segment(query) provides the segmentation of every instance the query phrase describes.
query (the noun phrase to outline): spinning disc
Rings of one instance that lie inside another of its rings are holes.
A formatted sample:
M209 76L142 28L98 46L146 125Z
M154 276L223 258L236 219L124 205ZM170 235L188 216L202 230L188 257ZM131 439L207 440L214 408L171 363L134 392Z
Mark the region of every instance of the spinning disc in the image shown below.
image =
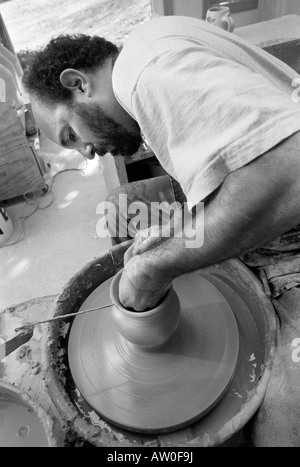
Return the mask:
M171 339L162 347L154 349L143 349L128 342L117 331L110 308L75 317L70 333L68 351L70 369L76 385L83 396L99 415L118 426L129 430L153 433L172 431L192 423L202 417L215 406L224 394L233 376L237 361L239 345L238 329L233 312L225 299L215 286L197 273L182 276L174 281L173 286L179 298L181 306L181 316L177 329ZM92 308L110 302L110 279L97 288L82 305L82 309Z

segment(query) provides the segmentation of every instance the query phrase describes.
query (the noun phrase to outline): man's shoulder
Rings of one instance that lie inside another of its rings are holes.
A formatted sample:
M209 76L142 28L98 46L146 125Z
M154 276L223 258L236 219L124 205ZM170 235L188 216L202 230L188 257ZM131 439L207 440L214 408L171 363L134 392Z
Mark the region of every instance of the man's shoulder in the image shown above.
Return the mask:
M196 30L201 31L201 30L205 31L209 27L206 22L200 19L186 16L162 16L158 17L155 17L142 23L137 25L130 33L127 40L132 39L140 38L153 40L158 37L169 37L170 35L176 36L180 36L184 35L188 36Z
M139 74L145 66L166 52L188 46L197 42L201 43L203 39L209 40L207 35L211 34L210 27L205 21L196 18L176 16L165 16L154 18L137 25L130 33L123 46L117 61L118 65L122 67L125 73L130 73L134 71Z

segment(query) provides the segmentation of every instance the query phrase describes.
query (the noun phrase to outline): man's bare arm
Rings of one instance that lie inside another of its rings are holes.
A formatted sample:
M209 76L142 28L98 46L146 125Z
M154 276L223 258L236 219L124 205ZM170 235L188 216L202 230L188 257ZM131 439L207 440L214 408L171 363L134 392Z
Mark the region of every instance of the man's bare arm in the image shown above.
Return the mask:
M201 248L186 248L185 238L171 238L155 248L148 251L138 257L132 258L126 265L127 277L136 290L141 290L141 294L146 294L146 290L157 290L178 276L240 255L245 252L269 243L296 225L300 222L300 133L297 133L273 149L246 166L230 174L219 189L205 205L204 243ZM126 292L124 283L119 297L127 307L139 303L139 293Z

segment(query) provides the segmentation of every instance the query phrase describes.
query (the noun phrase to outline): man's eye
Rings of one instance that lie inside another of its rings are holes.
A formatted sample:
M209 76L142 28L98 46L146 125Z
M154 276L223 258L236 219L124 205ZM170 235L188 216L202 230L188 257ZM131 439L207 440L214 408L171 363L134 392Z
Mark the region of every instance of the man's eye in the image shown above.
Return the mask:
M69 141L74 142L78 141L77 140L75 133L72 131L70 131L68 137Z

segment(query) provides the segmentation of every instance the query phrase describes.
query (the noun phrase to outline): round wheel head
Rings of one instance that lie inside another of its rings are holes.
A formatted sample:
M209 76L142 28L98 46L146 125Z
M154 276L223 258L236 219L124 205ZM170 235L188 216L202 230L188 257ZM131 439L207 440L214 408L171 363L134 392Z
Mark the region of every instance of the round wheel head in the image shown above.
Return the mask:
M239 336L235 317L228 303L216 287L197 273L182 276L172 283L181 303L181 317L176 331L171 339L161 347L152 349L144 349L128 342L118 334L110 308L75 317L70 333L68 352L70 368L74 381L82 395L100 416L120 427L136 432L155 433L173 431L188 425L201 418L217 404L224 394L234 374L239 350ZM110 279L97 288L82 305L82 309L92 308L109 302Z

